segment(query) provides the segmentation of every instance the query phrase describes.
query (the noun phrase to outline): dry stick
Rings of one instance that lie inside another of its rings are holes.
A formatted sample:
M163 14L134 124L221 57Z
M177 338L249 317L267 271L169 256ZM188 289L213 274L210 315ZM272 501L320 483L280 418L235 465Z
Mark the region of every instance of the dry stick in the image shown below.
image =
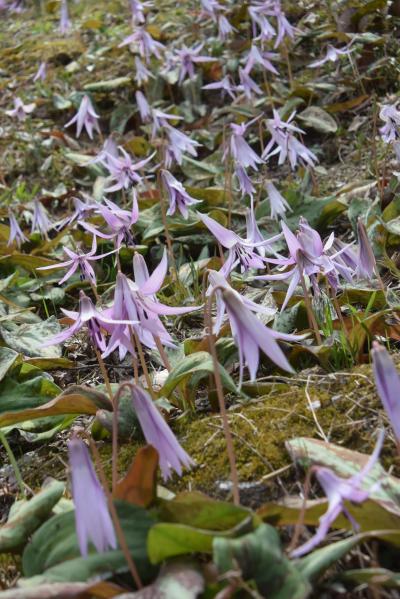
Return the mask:
M142 367L143 373L145 377L149 392L154 402L157 399L154 392L151 379L146 363L143 348L139 338L134 328L135 327L130 327L131 331L134 336L136 346L138 351L140 362Z
M380 188L379 167L378 163L377 148L376 140L377 134L377 130L378 108L376 99L376 95L374 93L373 100L373 129L372 133L371 160L374 166L375 176L377 180L378 188ZM381 201L382 199L382 191L381 193Z
M283 45L285 59L286 61L288 72L288 77L291 91L293 88L293 78L292 71L289 54L286 42Z
M239 483L233 441L226 409L220 372L214 337L212 330L212 317L211 313L213 296L220 289L217 285L211 292L205 307L205 314L204 314L206 334L208 338L210 352L213 362L215 383L223 427L227 448L228 457L230 466L232 486L233 501L235 505L240 505Z
M166 351L165 351L163 346L159 337L155 335L153 335L153 336L155 342L162 361L166 369L170 372L172 368L167 355Z
M303 501L302 506L299 513L299 517L295 525L294 533L291 541L287 549L287 551L289 554L295 549L298 544L302 528L304 524L305 515L307 506L307 501L310 491L310 485L313 468L310 468L307 473L306 478L304 485L304 497Z
M109 490L106 477L102 466L99 452L93 440L88 436L89 443L98 469L99 477L106 495L111 517L113 521L117 538L120 546L125 558L132 576L138 589L142 589L143 585L138 570L132 557L123 531L119 519L113 500L112 496Z
M304 275L301 267L299 264L299 270L301 283L303 291L305 304L309 322L310 327L314 330L315 337L318 345L322 345L322 341L318 327L312 308L307 289L305 282Z
M114 396L111 385L105 365L100 353L96 346L94 346L96 356L104 381L109 397L113 407L113 414L112 437L112 487L113 491L115 490L118 476L117 472L118 468L117 466L118 454L118 414L115 415Z

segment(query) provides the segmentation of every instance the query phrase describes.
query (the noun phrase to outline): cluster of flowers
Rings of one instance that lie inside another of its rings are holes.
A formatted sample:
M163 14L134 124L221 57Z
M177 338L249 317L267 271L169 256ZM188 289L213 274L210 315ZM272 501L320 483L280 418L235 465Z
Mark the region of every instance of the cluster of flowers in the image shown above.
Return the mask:
M210 271L208 294L215 294L217 305L214 333L218 334L226 316L239 352L240 385L246 365L253 381L257 377L260 349L279 367L291 373L292 369L279 342L298 342L303 336L279 333L263 325L256 314L274 315L275 311L259 305L238 293L229 283L229 274L238 267L243 272L265 269L270 264L280 268L278 273L256 275L256 280L289 282L283 310L299 284L307 280L317 295L321 275L336 292L341 278L349 282L355 278L370 278L376 270L376 262L362 221L358 224L359 244L357 250L335 238L333 233L324 243L319 234L301 217L296 234L281 220L281 233L266 240L257 226L253 203L255 188L247 171L256 171L276 155L280 166L287 161L293 170L299 164L312 168L318 157L302 142L304 131L295 124L295 111L286 120L274 109L271 119L262 114L246 123L231 123L229 138L225 143L224 158L232 162L242 196L248 195L252 201L247 213L247 236L243 238L205 214L197 212L198 217L228 252L220 272ZM104 359L117 349L121 360L129 353L136 357L137 342L152 350L160 345L174 349L175 344L160 317L187 313L200 307L171 307L160 302L156 295L163 285L168 266L166 252L150 276L143 256L136 253L133 259L133 280L118 270L113 300L102 310L81 290L78 311L62 310L73 324L48 341L47 345L64 342L84 327L94 345ZM86 253L65 248L66 261L42 269L67 268L60 285L77 272L95 288L97 283L92 262L118 253L122 245L136 246L132 230L139 217L137 190L146 178L142 169L149 171L154 154L137 161L110 137L92 161L104 168L109 178L104 193L129 192L132 197L132 210L124 210L108 198L98 203L90 198L74 199L75 211L61 223L52 223L40 201L34 200L30 231L47 236L50 230L77 224L93 235L92 249ZM153 75L151 59L162 60L161 72L167 73L176 69L178 84L196 77L197 64L215 62L214 58L203 53L204 43L168 50L146 30L147 13L153 3L131 0L132 32L119 46L130 46L135 52L135 80L138 86L136 101L142 124L149 127L150 140L162 139L160 178L168 198L168 216L180 213L186 220L192 207L198 204L170 171L173 165L182 165L185 155L196 157L200 144L172 124L183 118L151 106L143 89ZM278 54L265 50L265 43L273 42L272 51L294 38L296 30L288 21L278 0L255 0L248 5L253 35L251 46L238 69L238 82L227 74L219 81L203 86L204 90L220 90L236 103L242 96L249 100L264 93L252 76L256 68L273 75L279 74L273 63ZM69 445L79 544L83 555L87 554L89 540L100 552L117 544L104 493L98 481L83 440L73 438ZM147 441L157 448L164 479L192 464L148 394L138 386L132 386L132 401ZM317 476L329 499L329 507L314 538L293 554L298 557L320 543L339 513L345 511L344 500L362 503L370 494L360 486L378 459L383 439L382 434L369 462L360 473L344 481L326 468L318 468ZM90 139L101 132L100 117L89 96L84 94L75 116L65 126L76 125L77 138L85 130ZM218 28L218 38L223 41L235 31L227 17L228 9L216 0L201 0L200 20L208 20ZM374 352L379 390L388 410L394 404L386 378L395 377L381 348ZM384 106L380 114L385 124L380 133L387 143L395 142L399 136L400 114L394 106ZM265 181L273 218L283 218L290 206L271 181ZM259 155L244 138L256 122L266 125L270 139ZM350 46L340 49L328 46L326 56L310 64L314 69L351 53ZM9 244L20 246L28 240L11 210ZM15 97L13 110L7 111L10 117L23 120L35 110L35 103L27 104ZM60 31L64 36L70 29L67 0L61 0ZM113 242L113 250L97 255L97 238ZM41 63L33 80L44 82L47 76L46 63ZM289 255L285 257L273 249L278 240L285 240ZM102 226L90 223L92 215L103 219Z

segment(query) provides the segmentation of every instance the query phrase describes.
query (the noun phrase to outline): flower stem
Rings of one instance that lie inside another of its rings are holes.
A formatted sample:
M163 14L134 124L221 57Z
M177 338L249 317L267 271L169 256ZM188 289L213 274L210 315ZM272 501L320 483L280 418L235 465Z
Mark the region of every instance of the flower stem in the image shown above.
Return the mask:
M134 328L135 327L130 327L135 340L136 347L138 351L140 362L142 367L143 373L145 377L149 392L154 402L157 399L154 392L151 379L146 363L143 348L139 338Z
M305 305L309 322L310 329L313 329L318 346L322 344L322 341L318 326L315 317L311 304L306 285L303 272L301 267L299 267L300 278L303 291Z
M158 169L157 178L159 192L161 213L167 246L170 265L170 269L172 278L175 282L178 282L176 264L173 251L173 247L168 225L166 211L165 206L165 202L161 178L161 171Z
M15 478L20 490L21 494L25 495L26 492L25 489L22 477L17 461L11 448L4 433L0 430L0 440L6 452L14 472Z
M211 313L213 296L218 288L216 287L211 292L205 307L205 314L204 314L206 334L208 338L210 353L212 358L214 369L214 375L217 394L226 444L231 474L233 501L235 505L240 505L239 482L232 434L230 428L225 402L219 364L215 345L215 341L212 329L212 317Z
M105 364L97 347L95 347L95 352L108 394L113 407L112 439L112 489L115 490L118 478L118 410L114 404L114 396Z
M102 467L100 455L94 441L88 436L89 443L98 469L98 473L104 490L106 494L111 517L113 521L119 544L126 560L131 574L138 589L142 589L143 585L136 565L132 557L123 531L119 519L107 482L103 467Z

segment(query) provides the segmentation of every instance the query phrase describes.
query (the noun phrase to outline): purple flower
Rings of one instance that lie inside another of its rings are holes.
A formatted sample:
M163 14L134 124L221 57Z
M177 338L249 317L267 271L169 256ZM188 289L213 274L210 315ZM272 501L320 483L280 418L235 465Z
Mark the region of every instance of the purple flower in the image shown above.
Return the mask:
M271 135L271 139L265 148L262 157L266 161L274 155L279 154L278 164L282 165L288 157L292 169L294 169L298 162L308 165L312 167L318 160L316 156L302 143L295 137L294 132L303 133L305 132L291 123L295 116L295 112L292 113L287 121L283 121L280 117L278 112L274 109L273 112L273 119L267 119L267 127Z
M183 163L184 154L187 153L194 157L198 156L196 148L202 145L198 142L194 140L182 132L168 124L163 125L168 138L168 145L166 149L165 165L168 169L175 160L179 165Z
M250 100L253 98L253 93L260 95L263 93L261 89L251 77L246 70L239 67L239 71L240 86L237 88L243 91L246 97Z
M205 43L201 43L196 46L189 48L184 45L177 51L174 60L176 62L180 65L180 69L178 81L180 85L188 75L189 79L193 79L195 75L195 65L199 63L215 61L217 59L207 56L203 56L199 55Z
M134 254L133 265L135 282L131 280L122 273L117 274L116 286L113 306L104 312L111 322L118 321L135 321L134 326L141 342L153 350L156 346L154 338L158 337L163 345L175 348L172 338L160 320L159 315L174 315L187 313L198 308L194 307L172 307L159 303L155 295L162 285L166 275L168 264L165 250L160 263L150 276L143 257L139 254ZM129 330L126 326L110 327L106 323L104 327L112 333L107 350L102 356L105 357L118 347L121 360L125 356L127 351L135 353L132 345Z
M10 110L6 110L5 113L12 118L16 118L21 121L25 120L27 115L33 112L37 104L33 103L27 104L25 105L19 96L14 99L14 109Z
M255 316L254 312L271 315L275 312L268 308L256 304L250 300L243 297L231 287L220 273L210 270L209 275L209 281L219 297L219 303L217 311L217 319L215 325L215 333L218 334L222 323L224 313L226 310L234 340L239 352L240 378L240 387L242 383L244 366L248 366L251 380L255 380L259 363L259 352L262 351L279 367L289 372L294 372L277 342L278 340L299 341L305 337L278 333L268 328Z
M61 0L60 14L59 29L61 35L66 35L69 31L71 27L71 22L69 18L68 5L67 0Z
M33 78L34 83L35 82L39 80L43 81L46 79L47 73L47 63L44 61L42 61L39 66L37 71Z
M81 556L87 557L89 544L91 541L98 552L106 552L109 548L116 549L117 542L112 521L108 510L107 501L103 488L100 484L91 460L89 452L84 442L74 436L68 443L68 451L71 470L72 488L72 496L74 501L76 530Z
M240 189L242 196L249 195L252 199L255 192L255 189L245 169L238 163L235 168L235 174L238 180Z
M133 161L129 154L119 145L119 149L122 154L122 157L117 157L107 153L102 162L104 166L108 169L112 182L116 182L112 186L105 189L105 192L113 192L129 188L134 184L140 183L143 178L138 172L154 157L154 153L148 157L135 163Z
M43 343L43 347L54 345L64 342L86 326L90 337L94 345L102 351L106 351L106 344L104 336L101 329L107 326L109 331L109 325L113 326L123 324L137 324L137 320L129 321L118 321L108 318L107 313L101 313L94 305L91 299L81 290L80 295L78 312L62 309L62 312L68 317L74 321L71 326Z
M260 32L259 38L262 42L271 40L276 34L275 30L268 20L266 14L263 14L263 9L262 5L257 5L253 3L248 7L249 16L251 18L253 30L253 38L255 38L257 31L257 26L259 28ZM270 12L266 13L270 15Z
M366 279L370 279L377 270L377 266L374 254L365 226L360 217L357 223L358 241L359 245L357 273L359 278Z
M34 208L32 218L31 233L38 232L42 235L40 236L47 238L47 234L52 225L47 215L47 213L41 202L38 200L34 200Z
M22 231L11 209L9 209L8 214L9 221L10 233L7 245L8 246L12 245L15 242L18 248L20 248L21 244L28 240Z
M215 0L200 0L201 8L200 21L204 17L208 17L215 21L216 21L219 12L224 10L224 7Z
M168 195L169 203L169 208L166 215L173 216L177 209L180 213L186 221L189 215L188 207L202 202L193 198L188 194L183 186L171 173L166 170L161 170L161 177Z
M272 219L277 219L277 220L281 217L283 217L287 210L292 210L284 197L283 197L275 186L271 181L266 181L266 190L268 194L268 198L270 203L271 213L270 215Z
M79 221L80 224L94 235L106 239L113 239L117 249L124 242L129 245L134 246L134 239L131 232L132 225L136 223L139 217L139 212L136 191L132 190L133 201L131 211L122 209L110 200L105 199L105 205L99 203L97 211L104 219L111 233L104 233L100 231L92 225L83 221Z
M400 442L400 397L399 393L400 387L400 378L392 359L386 349L374 340L372 349L373 369L375 383L378 393L390 422L393 429L398 443Z
M142 62L138 56L135 56L135 70L136 70L134 79L138 86L140 86L144 83L148 82L149 78L154 78L154 76L146 67Z
M280 74L270 61L270 59L278 59L278 54L270 52L260 51L257 46L253 43L249 52L246 58L245 72L249 74L252 70L255 65L260 65L266 70L276 75Z
M293 268L277 274L256 276L255 279L271 281L278 280L290 280L286 296L281 310L284 310L303 276L309 277L315 293L319 293L317 278L318 273L324 274L335 291L338 286L338 273L345 274L351 281L351 270L336 261L337 254L328 254L334 240L333 233L324 244L317 231L311 228L305 219L301 218L299 224L299 231L297 236L293 234L286 224L281 220L281 226L289 251L290 257L264 258L269 262L285 268L293 266Z
M77 113L64 127L68 127L75 123L76 123L77 127L76 136L79 138L84 126L90 139L93 139L93 129L100 133L100 128L98 122L99 116L95 111L89 98L86 94L82 99L80 106Z
M385 125L379 129L382 138L385 143L390 143L394 141L400 137L399 129L400 125L400 112L397 108L397 102L392 105L387 104L382 106L379 115L380 119L384 121Z
M237 91L237 87L234 83L229 75L226 75L222 80L214 83L208 84L202 87L202 89L209 90L215 90L222 89L222 96L223 98L226 92L234 101L236 99L235 92Z
M137 45L140 56L148 63L152 55L159 59L161 58L161 52L163 52L165 48L163 44L154 40L150 34L142 27L136 27L134 32L123 40L119 45L120 48L126 45L133 44Z
M221 41L225 41L227 37L233 33L235 31L237 31L231 24L225 15L220 14L218 17L217 21L218 25L218 36Z
M352 50L348 46L342 49L338 49L329 44L327 48L326 54L323 58L313 62L308 66L311 68L316 68L323 65L327 62L336 62L341 56L350 54Z
M135 95L138 108L140 115L141 120L145 123L150 122L152 114L151 108L144 94L139 90L137 90Z
M264 258L254 251L255 248L268 247L281 238L281 233L267 240L255 243L254 239L242 239L235 233L224 227L216 221L207 215L198 212L197 214L202 221L222 246L228 249L228 256L220 272L223 276L227 277L231 271L240 265L242 272L252 268L257 269L263 269L265 266Z
M146 441L157 449L159 456L159 462L162 475L164 480L168 480L174 471L181 477L183 468L190 469L194 462L181 446L170 428L155 405L148 393L138 386L132 386L132 402Z
M232 132L230 140L230 153L234 160L245 169L251 166L254 170L258 170L258 164L262 164L263 160L256 154L244 139L244 135L248 127L258 119L254 119L247 123L248 124L243 123L239 125L231 123L230 125Z
M87 280L96 287L97 282L95 274L90 262L101 259L111 254L115 253L116 249L103 254L95 255L97 250L96 235L93 238L92 248L89 252L85 254L81 252L75 252L64 246L64 252L68 255L70 259L64 262L50 266L38 267L37 270L52 270L56 268L67 268L69 269L65 276L57 283L60 285L70 278L76 271L79 268L81 272L80 276L81 280Z
M280 0L276 0L274 8L273 13L277 20L277 36L275 41L274 48L278 47L286 36L287 37L293 40L297 31L289 22L286 17L280 5Z
M352 524L354 529L358 530L358 526L354 519L346 508L345 501L355 504L360 504L367 500L368 498L380 484L380 482L371 485L367 478L371 471L377 463L382 448L385 432L381 430L374 450L368 461L362 469L356 474L346 479L338 476L328 467L319 466L315 467L316 476L328 499L328 508L324 515L319 519L319 526L314 536L304 544L296 549L291 553L291 557L298 558L309 552L322 542L340 514L343 513Z
M145 19L144 12L145 8L150 8L153 6L153 2L147 1L148 2L143 2L139 0L130 0L130 4L132 16L132 25L139 25L144 23Z

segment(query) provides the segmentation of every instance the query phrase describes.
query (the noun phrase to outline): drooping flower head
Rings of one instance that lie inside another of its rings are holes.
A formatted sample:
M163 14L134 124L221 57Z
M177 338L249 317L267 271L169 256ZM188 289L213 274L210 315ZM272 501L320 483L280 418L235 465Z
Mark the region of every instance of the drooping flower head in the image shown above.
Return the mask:
M7 245L8 246L12 245L15 242L18 248L26 241L28 241L27 237L26 237L22 231L14 214L10 208L8 214L9 221L10 233Z
M181 446L174 434L157 408L148 393L140 387L136 385L132 386L132 400L134 409L142 429L144 437L148 443L157 449L159 456L159 462L162 475L164 480L168 480L172 475L172 471L175 471L180 477L184 468L190 469L194 462Z
M43 81L46 79L47 73L47 63L44 61L42 61L39 66L37 71L33 78L34 83L35 82L39 80Z
M230 148L230 154L237 163L245 169L249 167L253 168L254 170L258 170L258 164L262 164L264 162L249 145L244 138L244 136L249 126L251 126L257 119L257 118L252 120L247 123L243 123L239 125L233 123L229 125L231 129Z
M271 211L270 215L272 219L278 219L284 216L287 210L292 210L284 197L283 197L275 186L271 181L267 181L265 186L270 204Z
M201 43L189 49L187 46L183 45L180 49L176 50L174 60L180 67L179 77L178 81L180 85L186 77L193 79L195 75L195 65L204 62L211 62L216 60L215 58L208 56L200 55L200 52L205 44Z
M273 118L267 120L267 127L271 135L271 139L265 148L262 157L266 162L271 157L279 153L278 164L281 165L288 159L292 170L299 163L313 167L318 160L315 154L311 151L300 141L296 138L295 133L303 134L304 132L292 123L295 116L295 111L291 114L287 121L283 121L280 117L279 113L274 108L273 113Z
M20 97L14 97L14 109L10 110L6 110L5 113L9 116L17 119L21 121L25 120L27 115L32 113L36 106L36 103L24 104Z
M339 476L328 467L318 466L315 468L316 476L328 499L328 508L324 515L319 519L319 526L314 536L301 546L296 549L291 553L291 557L298 558L311 551L324 540L329 530L339 515L343 513L352 524L354 529L358 530L358 525L346 507L345 500L354 504L360 504L367 500L368 498L381 483L368 484L368 477L375 465L377 464L384 440L385 432L381 430L374 450L364 467L356 474L349 478L345 479Z
M169 205L167 215L172 216L178 210L186 221L189 215L188 207L202 202L193 198L188 194L182 184L168 171L163 169L161 171L161 175L163 183L168 195Z
M121 244L125 243L129 246L135 246L135 240L132 231L132 227L137 221L139 217L139 211L136 191L132 189L132 199L133 197L132 208L130 211L123 209L110 200L105 199L105 204L98 204L97 212L102 216L110 233L104 232L93 225L84 221L79 221L79 224L96 236L106 239L113 240L116 248L120 248Z
M334 62L338 61L341 56L348 56L352 51L349 46L341 49L336 48L329 44L326 53L324 57L311 63L309 66L311 68L315 68L319 67L328 62Z
M59 30L61 34L62 35L66 35L69 31L71 27L71 22L69 18L68 4L67 0L61 0L60 13Z
M234 340L239 352L240 378L240 385L242 384L244 367L248 367L251 380L255 380L259 363L259 352L262 351L279 367L289 372L294 372L277 341L279 340L292 341L299 341L305 337L280 333L268 328L255 316L254 312L272 315L276 312L265 306L261 306L242 296L231 287L220 273L210 270L209 275L209 281L219 298L219 304L217 308L217 319L215 325L215 333L218 334L223 320L223 316L226 310Z
M390 143L395 141L400 138L400 112L397 108L397 101L393 105L387 104L383 104L380 111L379 115L380 119L384 121L385 124L379 130L382 138L385 143Z
M75 508L75 516L76 530L80 552L85 558L88 554L89 545L91 541L98 552L106 552L109 548L116 549L117 541L112 521L108 510L107 501L104 491L98 479L91 460L89 452L84 442L74 436L68 443L68 451L71 470L72 488L72 495Z
M144 166L149 163L154 156L154 153L142 160L134 162L131 156L126 152L124 148L120 146L119 150L123 156L115 156L107 153L101 163L108 169L111 179L114 184L104 190L109 193L118 191L122 189L129 189L132 185L140 183L144 177L140 173Z
M377 266L373 250L368 235L366 228L360 217L357 222L358 242L359 246L357 272L358 277L364 279L370 279L377 270Z
M166 168L170 168L174 161L181 166L184 156L186 153L193 157L197 156L197 148L201 146L201 144L195 140L192 139L181 131L165 123L164 127L168 140L168 144L166 148L165 164Z
M39 200L34 200L34 207L33 211L31 229L31 233L39 232L41 236L47 238L47 234L51 227L52 227L52 223L48 217L47 212Z
M77 128L76 132L76 136L79 138L84 127L90 139L93 139L93 132L94 130L100 133L100 129L98 121L100 117L95 111L91 102L90 98L86 95L84 95L81 101L80 106L77 113L64 127L68 127L75 123Z
M382 346L378 342L374 341L372 351L374 380L377 390L396 437L398 443L400 443L400 376L388 351Z
M107 317L106 312L100 312L94 305L91 299L81 290L80 292L79 307L78 312L62 309L62 312L73 321L72 325L43 343L43 347L46 347L62 343L74 335L84 327L87 327L89 336L95 347L102 351L106 351L106 341L102 330L108 325L108 331L110 328L109 324L113 326L121 324L137 324L137 321L117 321Z
M81 280L88 280L93 286L97 285L96 277L93 268L90 263L91 261L95 261L103 258L111 254L115 253L116 249L96 256L97 247L96 236L93 236L92 248L89 252L85 253L79 251L75 252L64 246L64 251L70 259L66 261L53 265L41 267L38 267L37 270L52 270L58 268L68 268L68 270L64 277L57 283L60 285L67 281L79 268Z
M162 53L165 49L165 46L161 43L155 40L147 30L143 27L136 27L133 33L124 39L119 45L120 48L126 45L134 44L137 48L142 59L148 64L152 55L153 56L161 60Z

